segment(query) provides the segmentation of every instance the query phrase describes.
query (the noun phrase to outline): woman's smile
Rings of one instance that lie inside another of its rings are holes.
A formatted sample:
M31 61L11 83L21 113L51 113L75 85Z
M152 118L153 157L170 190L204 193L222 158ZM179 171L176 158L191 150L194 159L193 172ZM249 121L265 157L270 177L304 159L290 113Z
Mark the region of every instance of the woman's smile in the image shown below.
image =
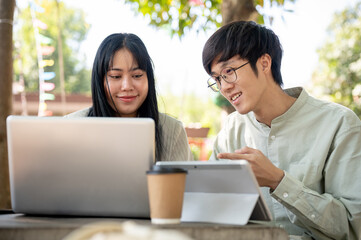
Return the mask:
M133 96L117 96L118 99L126 103L130 103L134 101L135 100L137 96L135 95Z

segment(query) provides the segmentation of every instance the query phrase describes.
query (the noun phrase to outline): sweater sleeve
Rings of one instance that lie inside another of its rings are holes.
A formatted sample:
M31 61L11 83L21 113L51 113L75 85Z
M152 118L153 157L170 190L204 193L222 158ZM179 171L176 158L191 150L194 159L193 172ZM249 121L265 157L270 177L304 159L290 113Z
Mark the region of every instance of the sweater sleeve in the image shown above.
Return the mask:
M188 161L193 160L193 155L190 149L188 142L187 136L184 128L182 122L179 121L167 115L163 115L162 124L163 144L163 148L162 157L161 161Z

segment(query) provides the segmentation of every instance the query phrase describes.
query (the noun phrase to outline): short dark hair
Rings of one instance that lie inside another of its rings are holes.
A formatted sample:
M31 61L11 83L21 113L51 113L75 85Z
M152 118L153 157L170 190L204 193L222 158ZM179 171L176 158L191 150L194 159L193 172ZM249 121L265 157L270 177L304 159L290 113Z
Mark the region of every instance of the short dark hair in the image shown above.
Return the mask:
M90 110L89 116L102 117L112 117L116 116L117 111L112 108L107 99L104 84L105 75L112 66L115 53L119 50L124 48L130 51L138 64L138 67L146 72L148 80L148 91L147 96L143 103L138 110L138 117L150 117L155 121L156 153L157 159L160 159L163 144L162 143L161 131L155 84L154 72L153 67L153 63L144 44L140 38L134 34L126 33L118 33L110 35L103 40L98 49L93 63L91 84L92 96L92 101L93 105Z
M283 50L278 37L273 31L252 21L236 21L238 22L233 22L226 25L217 30L207 41L203 49L203 65L207 73L211 75L211 65L216 58L219 57L218 62L226 61L235 56L238 55L243 59L247 59L249 61L252 68L255 73L258 74L256 66L256 62L262 55L267 54L272 58L272 62L271 69L273 77L276 83L281 86L283 85L282 77L280 69Z

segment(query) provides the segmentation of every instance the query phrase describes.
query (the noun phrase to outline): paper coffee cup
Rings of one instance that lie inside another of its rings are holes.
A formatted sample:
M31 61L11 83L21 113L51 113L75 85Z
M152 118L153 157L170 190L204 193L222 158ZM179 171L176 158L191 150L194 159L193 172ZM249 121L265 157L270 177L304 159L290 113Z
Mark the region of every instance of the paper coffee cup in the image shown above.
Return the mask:
M148 191L150 208L151 222L155 224L175 224L180 223L181 216L183 203L183 199L185 187L186 177L187 171L182 169L176 168L166 168L158 166L154 166L152 170L148 171L147 172Z

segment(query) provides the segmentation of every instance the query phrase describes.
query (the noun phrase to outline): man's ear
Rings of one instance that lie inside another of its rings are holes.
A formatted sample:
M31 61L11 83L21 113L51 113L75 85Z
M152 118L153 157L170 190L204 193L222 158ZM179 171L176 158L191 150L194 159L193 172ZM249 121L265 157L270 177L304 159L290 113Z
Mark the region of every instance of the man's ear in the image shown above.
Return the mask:
M272 59L269 54L265 53L267 54L262 55L259 59L262 71L266 73L267 72L271 70Z

